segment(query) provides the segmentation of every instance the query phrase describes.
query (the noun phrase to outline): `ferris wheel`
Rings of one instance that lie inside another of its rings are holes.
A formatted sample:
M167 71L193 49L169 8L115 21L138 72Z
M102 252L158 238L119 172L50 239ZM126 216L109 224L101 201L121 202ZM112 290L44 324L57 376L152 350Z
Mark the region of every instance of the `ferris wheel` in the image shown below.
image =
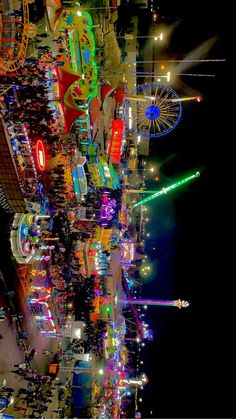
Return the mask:
M125 99L129 101L129 105L132 106L131 102L135 100L137 105L136 112L136 123L132 124L132 128L129 126L131 130L139 135L150 138L155 138L160 137L169 133L176 127L180 120L182 112L181 100L174 90L161 84L144 84L139 87L129 95L127 95ZM126 120L130 121L130 111L128 115L126 112Z

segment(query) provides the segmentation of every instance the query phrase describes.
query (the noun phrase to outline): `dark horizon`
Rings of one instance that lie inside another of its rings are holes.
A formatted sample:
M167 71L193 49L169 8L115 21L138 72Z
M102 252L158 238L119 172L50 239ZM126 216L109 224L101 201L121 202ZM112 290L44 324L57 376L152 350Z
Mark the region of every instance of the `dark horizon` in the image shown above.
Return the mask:
M180 22L171 38L172 43L168 51L169 57L177 56L178 49L183 56L212 37L216 37L215 45L205 55L198 57L207 59L226 58L225 63L207 63L193 66L188 72L199 73L215 73L215 78L182 78L182 82L200 93L204 99L200 103L194 102L183 103L183 114L182 119L176 129L166 137L151 141L149 162L160 165L161 179L161 187L189 172L200 171L201 176L192 182L149 204L152 221L147 229L152 234L146 245L146 250L154 266L154 279L143 286L143 298L175 299L179 298L189 300L191 306L186 309L149 307L145 318L154 332L155 340L146 344L141 353L141 358L144 362L143 369L149 377L149 382L140 393L144 401L138 405L143 418L155 417L160 418L235 417L233 399L230 394L229 371L231 360L228 356L229 338L225 329L229 319L226 314L228 303L228 292L224 284L227 250L224 227L227 218L229 204L225 186L227 174L228 138L228 94L227 87L230 64L227 48L227 22L223 19L221 10L203 2L192 5L188 2L179 3L172 7L169 2L160 2L160 15L185 16ZM157 252L150 250L155 244ZM176 85L175 90L182 96Z

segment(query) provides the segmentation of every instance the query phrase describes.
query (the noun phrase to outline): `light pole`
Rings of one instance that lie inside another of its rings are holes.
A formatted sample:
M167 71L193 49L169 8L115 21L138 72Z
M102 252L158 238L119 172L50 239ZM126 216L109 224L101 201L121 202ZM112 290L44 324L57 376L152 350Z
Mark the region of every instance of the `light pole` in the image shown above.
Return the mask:
M152 45L152 59L154 62L155 56L154 45ZM154 74L155 70L155 64L152 64L152 71ZM154 34L154 22L152 25L152 30ZM153 78L152 76L151 81L154 82L154 77Z
M153 167L148 168L134 169L137 171L149 171L153 173L155 170L156 169L152 166Z
M117 7L118 6L107 6L109 7L104 6L92 7L88 7L80 6L82 5L78 2L76 2L75 5L79 7L82 11L85 10L100 10L115 9L116 11ZM78 12L77 13L78 15Z
M99 376L103 376L105 372L104 371L101 367L98 371L94 371L93 368L89 367L89 368L70 367L64 366L60 366L60 370L63 371L70 373L74 373L78 375L83 374L88 374L94 377L94 376L99 375Z
M136 61L136 64L151 63L201 63L218 62L226 62L226 59L220 59L204 60L198 59L200 60L195 59L191 60L184 60L186 59L178 60L174 60L170 59L168 60L164 60L140 61ZM124 62L124 64L129 64L126 62Z
M130 40L137 39L146 39L150 38L157 42L158 38L161 42L164 38L164 36L162 32L160 35L140 35L126 34L123 36L118 36L115 38L120 39Z

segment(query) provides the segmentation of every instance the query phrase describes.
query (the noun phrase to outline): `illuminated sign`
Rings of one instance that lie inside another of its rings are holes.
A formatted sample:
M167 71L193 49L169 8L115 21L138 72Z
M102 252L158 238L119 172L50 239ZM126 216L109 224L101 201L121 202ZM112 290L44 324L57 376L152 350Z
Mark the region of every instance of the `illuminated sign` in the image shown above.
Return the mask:
M112 120L112 131L109 148L108 153L109 154L111 163L120 163L121 149L122 145L122 141L124 130L124 120Z
M44 146L41 140L38 140L36 146L36 153L38 166L41 171L44 171L45 167L45 151Z
M101 215L100 214L101 221L101 225L105 226L106 224L107 226L107 222L112 220L114 217L116 213L116 205L117 207L116 201L115 199L111 199L108 195L107 197L106 193L102 196Z

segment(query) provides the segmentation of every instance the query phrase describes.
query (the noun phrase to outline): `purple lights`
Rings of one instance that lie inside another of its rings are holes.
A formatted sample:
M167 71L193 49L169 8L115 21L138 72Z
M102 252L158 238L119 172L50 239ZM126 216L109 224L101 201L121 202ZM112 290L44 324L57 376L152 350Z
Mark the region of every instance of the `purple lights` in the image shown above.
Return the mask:
M114 216L115 216L117 203L115 199L111 199L108 195L107 193L104 193L102 197L101 212L100 219L101 217L101 224L102 226L106 226L108 222L112 220Z

